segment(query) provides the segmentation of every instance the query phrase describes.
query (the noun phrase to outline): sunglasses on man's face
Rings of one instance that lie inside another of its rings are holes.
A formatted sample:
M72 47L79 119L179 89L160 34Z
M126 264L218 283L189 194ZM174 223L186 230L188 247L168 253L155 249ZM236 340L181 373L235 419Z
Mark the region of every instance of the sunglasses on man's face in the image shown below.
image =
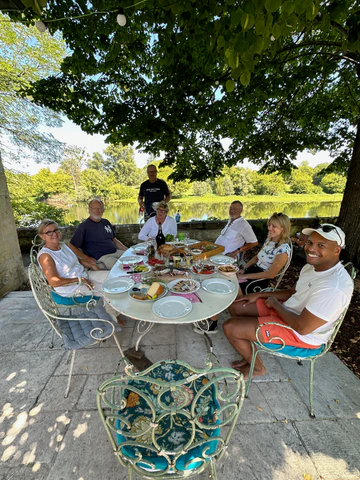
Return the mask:
M52 235L60 233L60 231L57 227L57 229L46 231L48 232L44 232L42 233L48 236L54 236Z
M320 228L324 231L322 232L328 233L332 231L335 231L337 234L340 240L340 246L342 246L342 239L336 227L329 225L320 225Z

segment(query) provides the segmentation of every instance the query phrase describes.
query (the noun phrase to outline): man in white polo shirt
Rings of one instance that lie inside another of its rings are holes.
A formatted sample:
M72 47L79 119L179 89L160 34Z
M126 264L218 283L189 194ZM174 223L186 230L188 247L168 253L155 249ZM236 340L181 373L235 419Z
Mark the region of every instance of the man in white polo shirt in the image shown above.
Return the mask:
M239 253L253 248L258 245L258 241L249 223L241 216L243 209L243 204L237 200L231 203L229 210L230 219L218 238L216 239L215 243L224 246L225 248L224 254L231 256L235 256Z

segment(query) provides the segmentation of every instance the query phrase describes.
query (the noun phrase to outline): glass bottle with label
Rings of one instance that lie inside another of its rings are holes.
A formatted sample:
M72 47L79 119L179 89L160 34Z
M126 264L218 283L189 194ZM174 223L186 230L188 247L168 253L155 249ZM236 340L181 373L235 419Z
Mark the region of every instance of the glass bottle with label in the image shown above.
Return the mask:
M159 223L158 228L158 233L156 237L156 241L157 247L158 249L161 245L165 244L165 237L162 231L162 227L161 223Z

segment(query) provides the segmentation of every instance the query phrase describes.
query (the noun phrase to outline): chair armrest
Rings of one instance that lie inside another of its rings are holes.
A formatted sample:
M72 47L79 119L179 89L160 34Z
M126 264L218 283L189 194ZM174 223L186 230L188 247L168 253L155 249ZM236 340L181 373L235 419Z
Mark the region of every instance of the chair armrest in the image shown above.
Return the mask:
M260 345L262 349L267 350L272 352L281 350L286 346L286 342L280 336L276 336L270 337L266 343L271 343L275 340L280 341L280 345L277 341L276 344L279 344L279 348L273 349L268 348L259 338L259 335L261 327L263 327L267 325L275 325L284 329L293 330L292 327L278 323L279 322L267 322L260 324L257 328L255 333L256 337L256 342Z

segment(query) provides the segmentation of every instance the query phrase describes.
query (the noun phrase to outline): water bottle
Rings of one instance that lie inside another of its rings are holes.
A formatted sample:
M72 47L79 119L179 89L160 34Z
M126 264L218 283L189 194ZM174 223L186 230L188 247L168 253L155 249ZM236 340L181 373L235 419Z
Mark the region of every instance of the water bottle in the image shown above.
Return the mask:
M180 223L181 216L179 210L178 210L175 216L175 219L176 223Z

